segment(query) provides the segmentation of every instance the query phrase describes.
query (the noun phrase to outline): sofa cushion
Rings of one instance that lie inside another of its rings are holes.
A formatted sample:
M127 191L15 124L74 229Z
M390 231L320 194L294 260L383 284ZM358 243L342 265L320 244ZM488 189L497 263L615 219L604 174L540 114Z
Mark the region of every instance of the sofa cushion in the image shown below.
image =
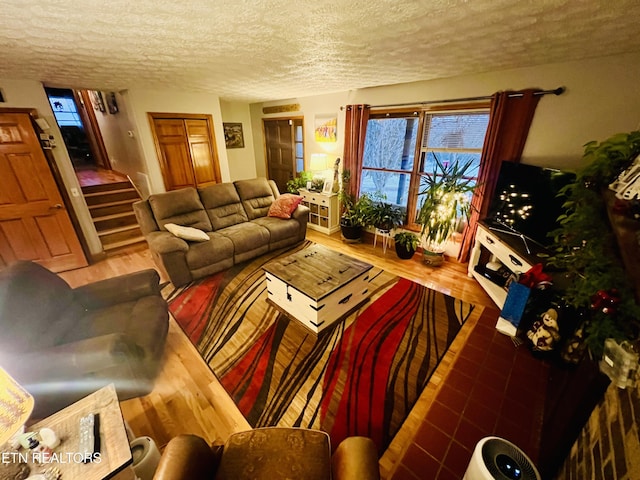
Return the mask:
M276 217L284 219L289 219L294 211L303 200L302 196L287 193L282 195L273 201L268 211L268 217Z
M234 225L249 221L234 184L230 183L222 183L199 189L200 198L208 215L214 230L219 230Z
M230 239L233 243L234 247L234 256L254 250L259 247L264 246L268 246L270 241L270 234L268 229L253 222L244 222L246 223L236 225L223 229L219 233Z
M255 178L257 179L241 180L234 182L235 186L247 215L250 220L266 216L271 205L275 199L274 191L266 178Z
M38 264L31 262L17 262L0 273L0 350L5 352L29 350L36 348L43 348L56 345L60 337L73 326L74 316L66 313L76 311L72 290L62 278Z
M257 480L288 479L322 480L331 478L331 449L329 436L324 432L313 430L290 428L266 427L233 434L228 438L215 479L248 478ZM245 476L246 471L251 473Z
M140 348L139 357L148 360L158 356L163 348L168 329L166 309L166 303L162 297L156 296L146 296L134 301L120 303L109 307L96 310L90 310L85 313L85 317L80 321L75 329L67 335L66 341L71 342L116 333L121 334L130 340L132 345L136 345Z
M285 220L280 218L267 216L269 217L263 217L255 220L252 222L260 225L269 230L270 234L270 245L277 245L276 248L280 245L278 243L291 238L292 243L297 239L300 228L300 224L294 220Z
M229 258L233 258L234 252L234 246L232 241L227 237L216 232L213 232L208 234L211 239L209 242L197 243L192 243L186 254L186 261L188 266L191 271L215 264Z
M203 231L196 228L183 226L172 223L166 223L164 226L166 230L167 230L174 235L179 238L190 241L195 241L200 242L207 241L211 238Z
M189 187L183 189L171 191L160 194L151 195L148 200L158 225L161 230L166 230L164 225L168 223L173 223L178 225L196 228L207 232L212 231L212 225L195 188Z

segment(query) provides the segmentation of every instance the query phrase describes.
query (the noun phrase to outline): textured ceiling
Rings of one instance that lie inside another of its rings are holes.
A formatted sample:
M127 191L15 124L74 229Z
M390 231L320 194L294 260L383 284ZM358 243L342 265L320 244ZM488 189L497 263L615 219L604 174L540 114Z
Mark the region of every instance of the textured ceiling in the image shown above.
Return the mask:
M2 0L0 8L0 78L39 80L50 85L93 89L118 90L135 87L210 92L224 99L253 102L296 97L520 67L640 50L640 0L267 0Z

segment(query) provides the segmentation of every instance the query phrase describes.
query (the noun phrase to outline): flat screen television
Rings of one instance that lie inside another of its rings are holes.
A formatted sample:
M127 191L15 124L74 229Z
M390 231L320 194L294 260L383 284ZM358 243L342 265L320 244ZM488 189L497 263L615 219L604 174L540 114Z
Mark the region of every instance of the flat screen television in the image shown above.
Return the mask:
M558 197L558 192L566 185L575 180L575 174L570 172L513 162L503 162L501 168L489 211L485 221L492 228L498 231L503 231L536 243L540 246L547 247L551 244L552 240L547 234L559 226L557 219L563 212L562 205L566 199L564 196Z

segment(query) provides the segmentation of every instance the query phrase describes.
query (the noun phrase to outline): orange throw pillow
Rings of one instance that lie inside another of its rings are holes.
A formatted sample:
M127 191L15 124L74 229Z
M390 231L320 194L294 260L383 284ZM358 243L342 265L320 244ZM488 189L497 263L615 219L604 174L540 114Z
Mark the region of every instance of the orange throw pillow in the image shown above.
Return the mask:
M286 193L288 194L283 194L274 201L270 207L268 212L268 216L281 218L285 219L289 219L302 200L302 196Z

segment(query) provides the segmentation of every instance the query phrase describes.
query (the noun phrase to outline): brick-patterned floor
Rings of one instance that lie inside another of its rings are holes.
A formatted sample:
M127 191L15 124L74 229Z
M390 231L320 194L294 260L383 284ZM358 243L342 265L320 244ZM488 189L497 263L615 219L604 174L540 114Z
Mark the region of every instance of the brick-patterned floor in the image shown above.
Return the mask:
M494 330L497 313L493 314L483 314L461 351L417 434L393 476L394 480L409 479L460 480L464 474L475 446L480 439L492 435L507 439L519 447L536 463L539 452L539 442L549 365L534 358L525 344L515 348L510 338Z

